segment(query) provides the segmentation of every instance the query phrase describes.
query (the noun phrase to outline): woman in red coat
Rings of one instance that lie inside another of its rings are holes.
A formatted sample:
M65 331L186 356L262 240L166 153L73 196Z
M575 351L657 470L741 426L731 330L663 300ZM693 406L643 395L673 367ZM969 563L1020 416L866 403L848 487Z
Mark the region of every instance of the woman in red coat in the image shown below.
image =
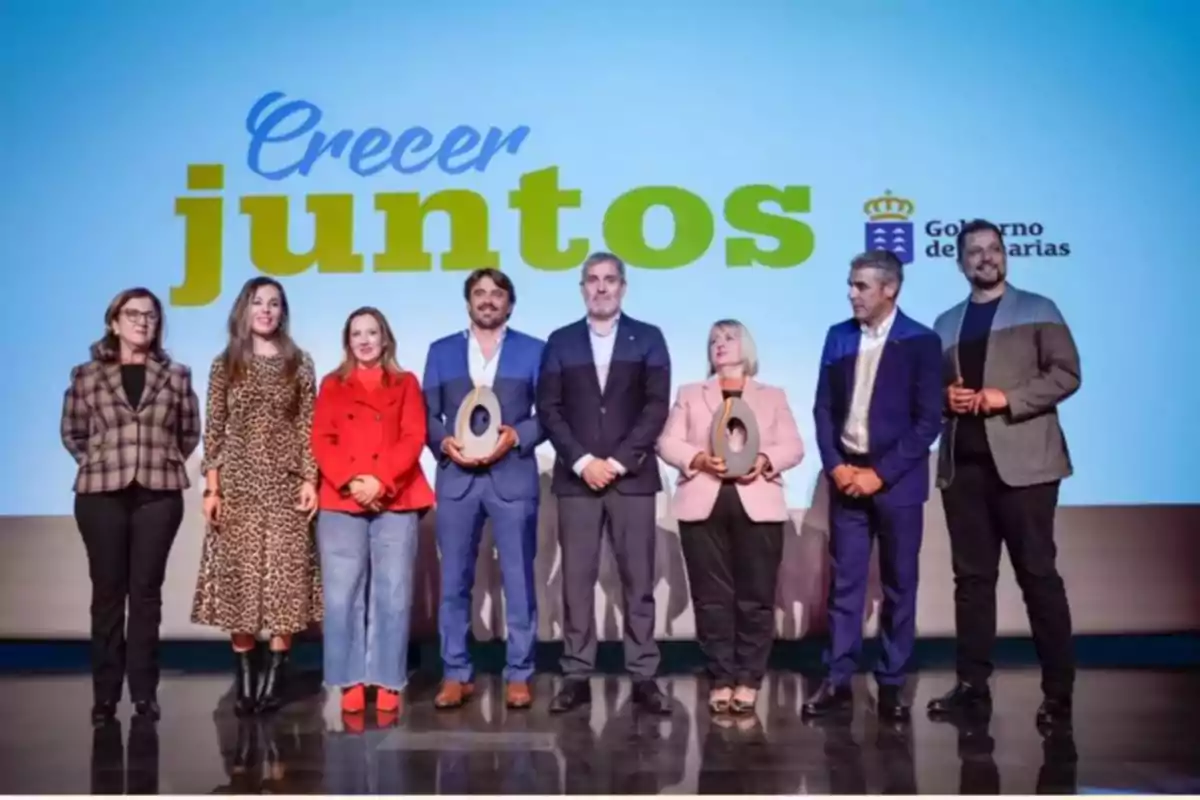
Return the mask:
M317 530L325 603L324 638L324 678L326 685L342 689L342 710L351 714L365 710L365 686L376 686L376 709L384 713L398 713L407 678L408 647L419 514L433 506L434 496L418 462L426 437L426 409L417 377L396 365L394 336L382 312L368 307L353 311L343 328L344 363L322 381L315 407L312 446L321 476Z

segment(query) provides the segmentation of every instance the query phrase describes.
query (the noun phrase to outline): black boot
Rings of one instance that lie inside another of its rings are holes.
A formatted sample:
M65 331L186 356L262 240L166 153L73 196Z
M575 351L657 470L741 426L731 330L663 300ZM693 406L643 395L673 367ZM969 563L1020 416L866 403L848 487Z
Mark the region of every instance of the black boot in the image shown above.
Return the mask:
M258 688L257 681L257 662L255 650L235 653L236 659L236 691L235 714L240 717L255 714L257 700L256 696Z
M283 690L284 675L288 657L288 651L272 651L269 655L263 678L259 688L257 707L258 713L267 713L278 709L283 703Z

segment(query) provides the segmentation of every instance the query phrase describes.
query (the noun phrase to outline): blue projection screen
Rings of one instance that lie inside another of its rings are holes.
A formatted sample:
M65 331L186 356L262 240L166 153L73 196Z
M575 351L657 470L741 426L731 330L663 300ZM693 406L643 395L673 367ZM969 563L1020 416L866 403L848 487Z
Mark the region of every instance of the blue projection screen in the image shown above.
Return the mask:
M69 372L101 332L104 307L121 288L145 284L167 301L167 348L194 371L201 398L210 361L223 348L226 316L242 282L261 272L282 278L290 298L294 335L324 373L337 365L344 315L364 303L381 307L398 333L400 363L420 374L429 342L466 326L461 282L472 267L503 268L519 290L513 326L538 337L583 315L577 269L590 250L614 250L630 263L627 311L662 328L671 349L675 385L705 378L707 329L716 318L740 318L757 338L764 381L786 389L808 450L785 484L792 513L777 605L781 638L823 631L828 528L811 412L821 346L827 327L847 316L847 263L860 250L884 245L906 261L902 309L927 324L968 292L955 263L955 235L962 221L982 216L1005 226L1012 283L1055 299L1082 352L1083 388L1060 409L1076 473L1061 488L1059 553L1079 632L1161 631L1200 628L1200 481L1196 480L1195 365L1191 199L1200 183L1198 96L1200 13L1195 4L1016 0L984 15L967 4L736 2L566 4L516 3L396 4L131 4L37 3L28 0L0 10L0 105L7 113L0 153L5 362L9 370L0 421L0 637L86 637L89 590L83 548L72 517L74 463L58 442L59 411ZM203 533L196 482L168 571L163 632L181 638L221 636L187 622ZM952 580L940 498L929 501L919 612L922 636L953 633ZM662 638L690 638L695 633L669 489L660 499L658 615ZM558 638L560 590L555 512L545 492L538 555L542 638ZM477 595L476 635L504 634L497 568L485 547ZM421 556L417 634L435 631L437 556L427 529ZM608 556L596 604L604 635L619 639L619 592ZM1006 565L1001 587L1001 630L1026 632L1023 604Z

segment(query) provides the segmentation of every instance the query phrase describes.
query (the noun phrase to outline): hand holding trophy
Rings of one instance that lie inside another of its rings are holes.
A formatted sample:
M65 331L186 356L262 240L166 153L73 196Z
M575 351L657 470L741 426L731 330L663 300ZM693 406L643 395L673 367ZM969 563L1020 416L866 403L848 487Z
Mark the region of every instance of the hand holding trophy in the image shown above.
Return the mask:
M724 476L731 478L740 478L752 472L758 459L760 444L760 432L755 415L745 400L738 396L725 399L713 418L710 436L710 449L713 456L722 460L725 467Z
M462 457L469 462L483 461L493 454L499 442L501 431L502 414L498 397L490 387L480 385L476 387L460 406L455 421L455 439ZM487 414L487 424L484 430L477 434L472 430L472 418L478 408Z

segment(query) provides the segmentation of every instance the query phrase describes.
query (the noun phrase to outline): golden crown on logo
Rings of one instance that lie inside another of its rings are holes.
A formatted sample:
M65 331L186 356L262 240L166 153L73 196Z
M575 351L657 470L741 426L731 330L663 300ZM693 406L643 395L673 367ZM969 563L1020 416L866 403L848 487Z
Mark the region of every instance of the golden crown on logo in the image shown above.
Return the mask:
M887 190L882 196L872 198L865 203L863 209L871 221L892 220L907 220L915 210L915 204L910 200L893 196L891 190Z

